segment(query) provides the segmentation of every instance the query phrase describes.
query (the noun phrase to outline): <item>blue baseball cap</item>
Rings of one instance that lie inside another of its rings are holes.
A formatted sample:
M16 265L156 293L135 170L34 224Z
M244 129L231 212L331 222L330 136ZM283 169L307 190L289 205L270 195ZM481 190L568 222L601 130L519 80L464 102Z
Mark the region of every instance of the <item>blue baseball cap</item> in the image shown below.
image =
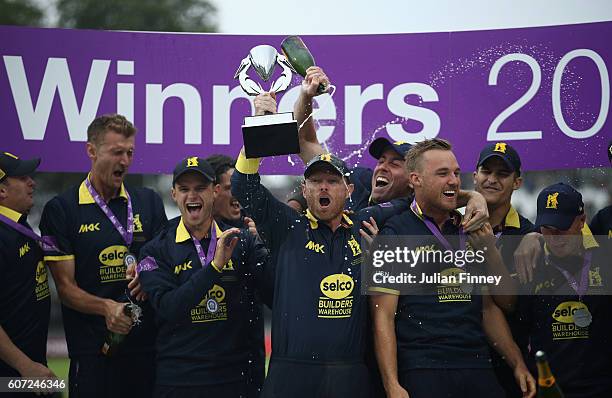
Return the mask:
M492 157L500 157L506 164L510 170L520 175L521 161L517 151L510 145L504 142L498 142L489 145L482 149L480 153L477 168L483 165L486 161Z
M4 181L5 178L10 177L18 177L32 174L38 167L42 159L37 158L26 160L20 158L8 152L0 152L0 182Z
M349 178L350 174L347 166L345 162L341 159L334 155L330 153L323 153L325 154L318 155L312 158L307 164L304 173L304 177L307 178L316 170L320 168L326 168L344 177Z
M392 142L387 139L383 137L379 137L372 142L369 147L369 152L375 159L379 159L382 155L387 149L391 149L398 153L403 159L412 146L411 144L406 142L400 141Z
M549 226L564 231L569 229L577 216L584 214L584 205L581 193L569 185L562 183L557 183L543 189L538 196L537 201L537 210L536 227Z

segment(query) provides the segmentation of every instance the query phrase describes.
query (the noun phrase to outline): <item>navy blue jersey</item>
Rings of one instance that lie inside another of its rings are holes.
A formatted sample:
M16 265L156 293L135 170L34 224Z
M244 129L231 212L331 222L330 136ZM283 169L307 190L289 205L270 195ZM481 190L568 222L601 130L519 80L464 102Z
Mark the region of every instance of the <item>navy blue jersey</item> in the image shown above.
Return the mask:
M127 216L127 190L131 198L134 216L134 228L133 241L129 249L118 231L94 201L83 182L49 201L44 208L40 224L42 234L54 237L61 252L45 252L45 260L50 267L56 266L55 261L73 259L75 263L75 279L79 288L95 296L117 300L124 296L127 286L126 267L123 262L123 257L128 251L137 256L142 246L156 235L166 224L167 220L161 199L154 191L144 188L126 188L122 186L119 196L110 200L108 206L125 228ZM70 357L98 354L104 342L107 331L105 320L103 316L81 313L62 304L63 319L69 353ZM117 355L128 355L132 352L150 352L154 349L155 332L150 305L143 303L143 323L131 330Z
M535 369L534 353L541 349L546 353L554 375L567 397L600 397L609 396L612 392L612 346L610 342L612 323L610 312L612 305L612 298L609 294L612 287L612 268L610 268L610 250L603 246L597 247L589 233L585 233L584 247L592 253L587 294L581 297L570 286L558 267L567 271L580 281L581 271L584 263L582 255L557 258L551 254L541 257L536 267L533 282L527 286L529 295L521 296L519 310L529 326L530 346L529 364L531 369ZM577 310L582 312L586 310L591 314L591 322L587 325L574 318Z
M47 271L43 261L43 254L37 242L0 221L0 277L5 283L0 292L0 324L13 343L27 356L32 360L46 365L46 346L50 312L50 298ZM0 214L30 229L25 216L0 205ZM17 371L0 359L0 376L20 376Z
M240 166L240 159L232 178L232 192L259 226L263 226L269 233L267 242L272 256L272 263L276 265L272 328L272 357L315 362L348 361L363 361L364 343L366 330L365 325L367 308L365 296L360 295L361 263L363 259L359 231L361 221L373 216L379 225L383 225L385 219L397 213L399 208L408 208L407 201L398 201L365 209L351 216L344 214L342 225L334 232L325 224L320 222L308 211L304 214L299 214L275 198L260 182L259 174ZM240 171L249 171L253 174L245 174Z
M158 327L156 375L157 384L171 386L217 385L245 380L250 374L259 374L259 384L263 379L263 361L254 361L252 355L252 338L258 325L259 308L252 298L257 278L261 276L269 253L261 240L252 236L246 228L241 230L240 239L230 259L220 273L208 263L202 267L194 244L180 217L170 221L167 228L140 251L139 273L143 288L148 293ZM231 226L220 223L216 225L218 235ZM203 251L207 252L210 241L209 237L201 240ZM146 270L140 270L148 262Z
M395 322L397 345L398 371L400 373L413 369L477 368L490 368L488 348L482 325L482 294L474 295L462 292L460 287L445 285L441 283L428 287L423 295L403 295L399 297L398 306ZM390 220L381 231L380 235L404 235L423 236L423 241L418 244L426 246L430 249L444 251L445 247L436 239L420 217L427 217L416 213L410 209ZM440 232L456 247L460 217L456 216L448 220ZM463 271L446 264L428 263L423 265L423 271L429 273L450 273ZM383 292L399 294L399 290L394 292L386 288Z

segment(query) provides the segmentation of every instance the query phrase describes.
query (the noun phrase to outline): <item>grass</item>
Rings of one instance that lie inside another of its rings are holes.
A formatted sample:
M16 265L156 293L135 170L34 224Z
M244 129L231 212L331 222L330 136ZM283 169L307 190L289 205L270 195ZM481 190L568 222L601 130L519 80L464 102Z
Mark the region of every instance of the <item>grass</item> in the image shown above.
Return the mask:
M56 374L58 378L64 380L66 384L66 387L62 394L62 397L68 397L68 377L70 360L66 357L58 357L54 358L48 358L47 363L48 361L48 367Z

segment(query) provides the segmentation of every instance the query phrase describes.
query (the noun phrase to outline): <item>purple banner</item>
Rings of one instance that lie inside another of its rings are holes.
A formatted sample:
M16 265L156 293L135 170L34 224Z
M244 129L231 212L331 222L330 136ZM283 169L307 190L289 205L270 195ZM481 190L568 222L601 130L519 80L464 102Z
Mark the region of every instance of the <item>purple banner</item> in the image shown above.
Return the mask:
M507 141L520 152L525 170L602 167L609 165L604 151L612 135L609 118L610 86L608 66L612 60L612 22L564 26L450 33L325 36L302 36L318 62L337 88L333 96L318 96L318 135L331 150L352 164L374 165L366 147L376 137L383 136L395 141L416 141L437 136L451 141L463 170L473 170L479 150L490 141ZM86 128L96 115L118 112L127 116L139 129L132 173L170 173L180 157L221 153L236 156L242 144L241 126L243 117L251 114L251 105L233 77L241 61L256 44L271 44L279 49L283 36L247 36L196 34L170 34L0 27L0 50L3 60L0 70L0 123L3 127L1 149L25 157L42 156L41 171L88 171L90 164L85 152ZM265 159L262 172L278 174L302 174L303 167L297 156ZM290 111L299 91L300 76L294 76L292 86L279 97L279 111ZM272 81L281 73L278 67Z

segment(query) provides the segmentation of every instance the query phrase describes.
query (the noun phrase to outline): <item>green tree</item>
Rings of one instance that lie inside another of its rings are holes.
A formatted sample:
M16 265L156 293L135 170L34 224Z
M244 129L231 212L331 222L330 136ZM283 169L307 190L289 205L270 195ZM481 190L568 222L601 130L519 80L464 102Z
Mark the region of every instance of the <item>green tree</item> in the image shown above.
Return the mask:
M0 0L0 25L16 25L41 26L43 16L43 12L29 0Z
M171 32L212 32L216 30L215 18L216 14L216 7L207 0L67 0L58 0L57 9L59 16L58 24L60 27L94 29L121 30L162 31Z

